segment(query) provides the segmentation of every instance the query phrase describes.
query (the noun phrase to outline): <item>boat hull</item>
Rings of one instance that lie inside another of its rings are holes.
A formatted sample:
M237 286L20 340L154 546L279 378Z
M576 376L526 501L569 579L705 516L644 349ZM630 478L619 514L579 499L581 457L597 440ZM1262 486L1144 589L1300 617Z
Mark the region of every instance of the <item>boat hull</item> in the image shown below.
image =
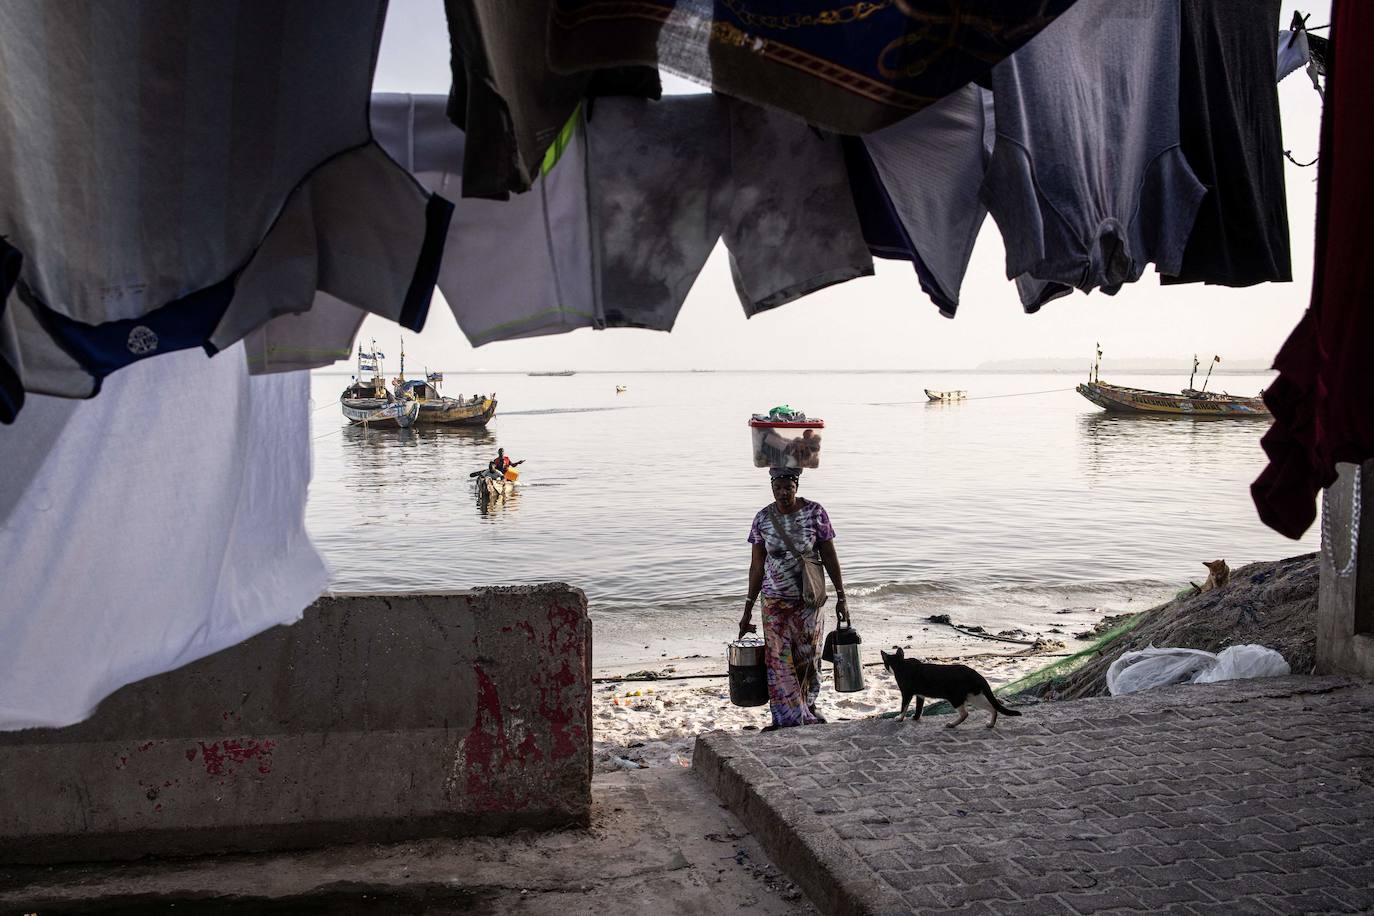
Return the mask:
M415 424L423 426L433 425L485 427L495 414L497 403L494 399L484 398L479 402L465 404L455 399L445 398L438 401L430 400L420 401L420 410Z
M384 429L404 429L413 426L420 412L420 404L416 401L410 400L386 402L375 399L341 399L341 408L344 416L352 424Z
M476 480L476 491L479 502L489 502L501 499L512 494L515 488L514 482L506 479L497 479L486 476L478 476Z
M1206 417L1233 417L1267 418L1271 415L1261 398L1232 397L1223 395L1212 395L1201 397L1130 388L1097 382L1089 382L1077 385L1076 392L1094 404L1114 413Z
M929 389L923 389L930 402L942 402L966 399L966 392L961 390L951 391L933 391Z

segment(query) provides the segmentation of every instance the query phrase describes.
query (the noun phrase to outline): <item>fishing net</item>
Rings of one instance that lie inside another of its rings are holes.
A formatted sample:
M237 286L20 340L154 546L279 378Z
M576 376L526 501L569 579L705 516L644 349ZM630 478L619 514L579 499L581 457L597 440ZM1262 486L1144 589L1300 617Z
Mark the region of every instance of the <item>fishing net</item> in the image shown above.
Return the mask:
M997 695L1008 696L1025 693L1041 695L1063 681L1070 674L1086 663L1100 656L1108 645L1132 630L1152 612L1148 610L1133 616L1102 634L1089 646L1046 667L1038 670L1018 680L1002 686L994 691Z

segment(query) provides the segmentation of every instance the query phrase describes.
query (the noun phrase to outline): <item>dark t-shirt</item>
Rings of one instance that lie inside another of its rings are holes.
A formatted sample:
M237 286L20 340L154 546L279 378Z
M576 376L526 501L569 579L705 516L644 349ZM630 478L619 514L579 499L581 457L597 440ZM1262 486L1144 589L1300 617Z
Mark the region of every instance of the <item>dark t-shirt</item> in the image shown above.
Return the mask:
M1181 148L1198 179L1208 188L1197 214L1177 277L1161 276L1162 284L1204 282L1236 287L1292 279L1280 115L1275 73L1280 0L1185 0L1181 5L1179 107Z

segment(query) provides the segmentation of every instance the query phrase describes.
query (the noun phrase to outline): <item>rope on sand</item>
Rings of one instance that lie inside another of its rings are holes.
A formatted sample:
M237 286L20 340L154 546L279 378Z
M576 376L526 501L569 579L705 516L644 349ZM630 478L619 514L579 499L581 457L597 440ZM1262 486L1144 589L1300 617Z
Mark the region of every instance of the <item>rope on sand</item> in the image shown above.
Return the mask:
M946 620L929 619L927 622L939 625L945 625L965 635L992 641L996 641L1028 646L1036 645L1040 641L998 636L982 632L978 632L958 625Z
M1026 392L1020 392L996 395L967 397L957 399L947 403L957 403L965 401L1006 398L1010 397L1029 396L1051 393L1067 392L1077 390L1071 387L1069 388L1050 389ZM944 402L931 402L927 399L922 401L888 402L872 402L867 406L907 406L915 404L934 403L946 403Z

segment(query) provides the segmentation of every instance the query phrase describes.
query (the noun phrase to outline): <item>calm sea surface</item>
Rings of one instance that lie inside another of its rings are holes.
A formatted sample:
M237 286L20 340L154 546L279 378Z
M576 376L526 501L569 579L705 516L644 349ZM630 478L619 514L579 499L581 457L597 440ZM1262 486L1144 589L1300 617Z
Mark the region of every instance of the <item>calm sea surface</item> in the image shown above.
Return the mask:
M1071 391L1078 378L1065 375L920 373L582 373L569 377L449 373L445 393L496 392L499 413L487 430L428 428L389 432L346 427L336 402L348 375L317 373L313 380L314 471L307 525L333 570L333 587L340 591L417 591L564 579L585 589L601 639L618 632L628 644L651 632L715 632L735 611L747 585L749 522L770 497L766 470L753 468L747 418L783 402L827 422L820 467L803 474L800 494L824 504L834 524L846 585L857 610L911 616L954 608L962 619L1079 604L1112 607L1132 598L1164 596L1207 573L1199 561L1223 557L1233 566L1318 549L1316 526L1300 544L1284 539L1258 522L1247 487L1263 467L1263 421L1110 417ZM478 507L469 478L500 447L524 463L517 493L493 508ZM1225 375L1211 387L1253 395L1268 378ZM966 389L971 399L954 405L927 404L921 388ZM1120 376L1113 383L1172 391L1186 378Z

